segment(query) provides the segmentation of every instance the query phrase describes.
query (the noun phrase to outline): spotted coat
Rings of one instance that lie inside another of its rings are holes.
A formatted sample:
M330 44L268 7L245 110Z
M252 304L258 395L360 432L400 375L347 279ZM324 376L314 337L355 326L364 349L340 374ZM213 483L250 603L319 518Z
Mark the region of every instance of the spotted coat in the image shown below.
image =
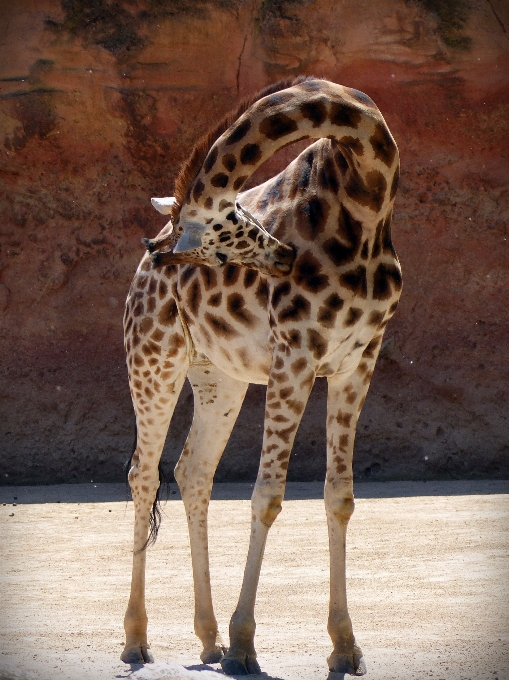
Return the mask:
M152 512L159 482L157 467L173 410L186 374L192 384L195 400L195 419L175 473L188 515L195 582L195 629L203 644L203 662L221 661L226 673L241 674L259 671L254 646L254 602L266 535L281 507L288 464L296 431L317 375L328 378L326 503L331 553L331 596L328 628L334 647L327 664L332 672L364 673L362 654L354 638L346 603L344 542L348 520L353 510L352 454L357 420L365 399L387 322L396 309L402 286L401 271L391 238L391 215L400 171L397 147L380 112L367 95L320 79L297 79L262 93L197 153L178 190L169 225L148 246L132 284L126 304L125 337L131 392L137 419L138 439L129 475L136 511L132 591L125 621L127 641L122 658L129 662L152 659L147 640L143 585L144 548L156 518ZM248 383L267 384L264 436L259 471L252 499L253 521L250 549L239 603L231 621L229 650L220 639L210 597L206 520L213 475L244 398ZM251 190L241 191L254 170L279 148L304 137L316 140L277 176Z

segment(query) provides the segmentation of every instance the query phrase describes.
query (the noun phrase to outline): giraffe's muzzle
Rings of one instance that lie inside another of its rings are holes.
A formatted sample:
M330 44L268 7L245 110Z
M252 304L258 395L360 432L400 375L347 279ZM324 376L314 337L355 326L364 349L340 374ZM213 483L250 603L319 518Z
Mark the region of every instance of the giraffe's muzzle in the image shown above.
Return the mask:
M287 275L291 272L296 256L295 251L293 247L281 244L275 251L275 259L274 266L277 272L276 276L278 275L283 276Z

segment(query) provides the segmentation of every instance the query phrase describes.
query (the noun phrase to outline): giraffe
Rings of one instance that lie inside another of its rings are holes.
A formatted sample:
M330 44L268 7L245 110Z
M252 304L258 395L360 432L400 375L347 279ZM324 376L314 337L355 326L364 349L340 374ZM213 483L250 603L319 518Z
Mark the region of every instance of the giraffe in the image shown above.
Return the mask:
M199 143L176 181L175 197L152 200L156 208L171 218L155 240L144 239L147 250L134 277L127 300L124 322L129 381L138 427L137 443L128 476L135 507L134 547L131 592L125 617L126 645L121 657L127 664L154 661L147 639L145 596L146 546L156 538L160 517L158 513L159 461L172 414L186 375L194 393L194 419L175 472L188 519L195 595L194 629L203 644L202 662L220 662L226 674L241 675L260 673L254 644L256 591L268 532L282 507L288 463L296 431L316 377L327 377L327 457L324 494L330 544L330 599L327 630L334 646L327 662L330 671L362 676L366 670L363 654L355 639L348 610L345 577L345 544L348 521L354 509L352 461L355 431L388 321L397 307L402 285L400 265L391 240L390 223L399 174L399 154L393 138L375 103L361 92L320 79L301 77L274 85L248 100ZM209 576L207 514L214 473L239 412L249 383L267 384L263 442L259 470L252 497L252 525L248 555L238 603L230 622L228 648L221 639L213 609ZM241 191L256 168L282 146L307 137L312 143L277 176L249 190Z

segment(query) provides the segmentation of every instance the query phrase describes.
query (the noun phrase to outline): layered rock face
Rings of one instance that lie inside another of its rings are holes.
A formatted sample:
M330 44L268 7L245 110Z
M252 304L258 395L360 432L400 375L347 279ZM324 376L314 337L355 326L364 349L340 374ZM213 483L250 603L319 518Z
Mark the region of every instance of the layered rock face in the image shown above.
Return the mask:
M317 75L366 92L378 103L399 145L402 159L402 185L396 202L393 235L404 273L404 298L391 324L358 429L355 459L355 476L364 479L501 476L509 474L509 327L507 313L509 306L509 16L505 0L209 0L22 0L1 4L0 89L1 237L0 282L1 401L0 446L2 483L120 480L122 463L130 454L134 421L124 365L121 318L129 284L142 253L140 238L157 234L165 220L150 208L149 197L171 195L174 176L196 140L243 96L277 80L302 73ZM261 441L264 388L252 388L217 474L218 479L255 479ZM325 383L319 379L300 428L288 475L294 479L323 479L325 467ZM192 395L186 386L172 424L164 458L168 471L178 456L192 416ZM258 173L262 180L294 157L289 147Z

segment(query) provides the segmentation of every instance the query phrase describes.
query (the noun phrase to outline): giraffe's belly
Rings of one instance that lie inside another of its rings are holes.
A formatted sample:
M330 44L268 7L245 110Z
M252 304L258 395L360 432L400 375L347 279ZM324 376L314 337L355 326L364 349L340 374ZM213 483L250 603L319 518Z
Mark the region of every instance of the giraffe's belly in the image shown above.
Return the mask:
M358 366L361 360L363 352L368 344L372 341L373 337L381 334L374 331L373 327L365 324L360 326L346 335L338 327L336 335L332 335L329 339L327 352L316 365L316 373L318 377L329 377L336 374L348 375L354 372Z
M198 328L193 328L191 334L198 362L203 361L204 356L217 367L228 375L241 381L267 385L272 358L272 346L269 341L270 331L268 323L263 332L241 335L229 342L215 343L208 342L208 335ZM362 353L373 337L373 328L364 326L344 336L339 329L330 335L328 345L329 351L317 361L310 353L306 353L307 365L313 369L318 377L329 377L338 373L347 375L355 371L361 359Z
M253 332L249 334L241 334L227 341L223 339L219 342L209 342L209 332L206 327L194 328L190 331L198 361L203 359L198 355L205 355L210 362L229 376L244 382L259 384L267 384L271 362L271 353L268 346L268 323L265 332Z

